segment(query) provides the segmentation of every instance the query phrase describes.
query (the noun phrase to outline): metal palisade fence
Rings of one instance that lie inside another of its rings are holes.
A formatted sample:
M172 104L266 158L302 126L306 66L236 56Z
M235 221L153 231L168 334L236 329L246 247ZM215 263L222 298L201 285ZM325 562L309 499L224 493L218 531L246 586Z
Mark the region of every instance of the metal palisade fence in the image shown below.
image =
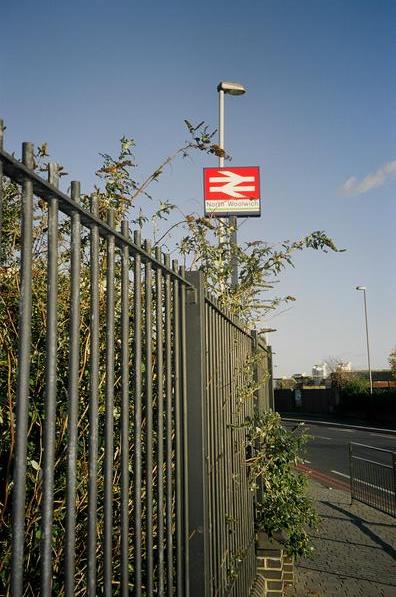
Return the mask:
M359 443L353 442L349 442L349 449L350 478L351 496L351 500L357 500L372 506L393 516L396 517L396 452Z
M0 186L2 194L1 303L1 396L0 507L0 595L171 595L222 595L248 596L255 577L254 493L250 492L246 465L244 421L258 405L261 410L273 405L270 382L257 389L257 379L265 379L271 368L271 351L206 294L201 273L187 272L135 232L132 240L126 220L116 229L112 207L104 211L93 195L88 206L77 182L72 182L70 197L58 189L58 165L48 165L48 182L36 173L32 143L23 143L21 163L0 147ZM264 355L258 366L257 353Z

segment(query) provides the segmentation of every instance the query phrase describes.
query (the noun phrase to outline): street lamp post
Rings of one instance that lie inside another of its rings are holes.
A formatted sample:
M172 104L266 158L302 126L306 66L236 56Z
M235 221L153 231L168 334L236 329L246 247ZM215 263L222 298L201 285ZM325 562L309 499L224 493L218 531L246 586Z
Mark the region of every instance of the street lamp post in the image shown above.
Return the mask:
M218 84L217 89L219 96L219 144L220 149L224 150L224 94L233 95L243 95L246 91L245 87L239 83L226 81L222 81ZM237 246L237 216L229 216L228 221L229 227L231 231L230 234L230 244L232 248ZM238 265L237 256L233 255L231 259L232 271L232 286L236 286L238 282ZM223 155L219 155L219 167L224 167L224 159Z
M372 377L370 357L369 340L368 323L367 308L366 291L366 287L362 286L358 286L357 285L356 290L361 291L363 291L364 301L365 322L366 336L367 352L368 366L369 374L370 390L370 394L374 393L373 392L373 388Z

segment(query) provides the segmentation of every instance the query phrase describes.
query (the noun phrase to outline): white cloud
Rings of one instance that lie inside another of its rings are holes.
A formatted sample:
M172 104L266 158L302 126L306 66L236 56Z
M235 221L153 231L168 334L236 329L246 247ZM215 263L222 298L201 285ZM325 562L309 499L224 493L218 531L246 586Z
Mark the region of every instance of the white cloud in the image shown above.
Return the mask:
M340 189L341 195L355 195L365 193L374 188L382 186L391 176L396 175L396 160L394 160L386 163L374 173L368 175L360 181L355 177L351 177L347 179Z

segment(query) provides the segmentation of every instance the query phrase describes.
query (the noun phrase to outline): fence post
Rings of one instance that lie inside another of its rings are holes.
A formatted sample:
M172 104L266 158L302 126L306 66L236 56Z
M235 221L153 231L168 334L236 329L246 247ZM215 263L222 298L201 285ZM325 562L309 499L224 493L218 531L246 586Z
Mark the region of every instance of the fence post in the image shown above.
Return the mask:
M262 394L261 387L260 386L255 392L254 401L255 409L258 414L262 412L261 404ZM252 354L253 358L257 353L258 349L258 335L256 330L251 330L252 346ZM253 380L255 384L258 384L260 375L259 366L257 362L254 362L253 369Z
M261 383L261 379L263 375L263 368L258 361L255 361L253 367L253 381L258 386L255 392L254 399L254 410L256 416L260 416L265 412L267 405L267 396L266 395L268 388L266 383L265 392ZM251 353L254 358L260 349L257 330L252 330L251 332L252 344ZM255 495L255 517L256 515L257 503L261 503L263 492L263 481L261 477L257 482L257 487ZM255 446L256 452L259 448L258 439Z
M349 459L350 479L350 487L351 501L350 503L352 506L353 502L353 460L352 455L353 457L352 450L352 444L350 441L349 445L349 449L348 451L349 455Z
M268 356L267 360L268 366L268 382L269 402L269 408L274 411L275 409L274 391L273 382L273 365L272 346L267 345L267 351Z
M202 273L197 271L186 272L186 279L193 284L197 291L188 293L186 304L186 347L188 412L187 413L188 435L189 487L189 531L190 563L189 567L190 581L190 597L209 597L209 522L208 499L208 468L206 398L206 356L205 327L205 307L204 286Z
M254 382L259 385L259 386L255 394L255 406L258 413L262 414L270 408L272 408L273 402L272 379L272 355L271 348L266 345L264 346L260 344L259 337L256 329L251 331L252 343L252 357L259 353L259 351L265 352L265 366L263 359L254 363ZM263 383L263 379L268 375L268 376Z

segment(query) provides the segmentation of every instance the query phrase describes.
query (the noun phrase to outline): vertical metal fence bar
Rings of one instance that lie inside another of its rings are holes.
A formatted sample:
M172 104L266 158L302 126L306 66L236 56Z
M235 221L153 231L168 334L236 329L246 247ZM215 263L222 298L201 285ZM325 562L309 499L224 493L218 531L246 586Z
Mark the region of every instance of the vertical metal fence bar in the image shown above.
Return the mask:
M241 547L241 561L239 565L239 573L241 581L242 592L246 583L245 568L246 526L246 518L245 489L243 469L244 453L244 437L243 424L245 405L245 401L246 399L243 392L243 388L245 388L245 358L243 342L243 335L239 330L239 339L238 343L239 347L239 357L238 361L241 367L240 382L240 386L241 401L239 407L239 460L240 482L241 507L240 516L242 536Z
M350 482L350 484L351 505L353 504L354 494L354 488L353 477L354 473L353 468L353 458L352 447L351 443L349 443L348 448L349 462Z
M182 472L183 482L182 486L183 502L183 560L184 570L183 574L184 580L184 596L188 597L190 593L189 584L189 491L188 472L189 468L188 455L188 440L187 385L186 337L186 287L184 283L180 283L180 338L181 360L181 422L182 444ZM180 267L180 274L185 280L185 271L184 267ZM203 358L201 354L199 358Z
M134 426L134 488L135 492L134 517L134 566L135 582L134 593L136 597L140 597L142 593L142 531L141 527L142 509L141 489L142 485L142 414L141 394L142 376L141 370L142 366L142 332L141 328L142 322L141 279L141 257L136 253L134 267L134 345L135 395ZM139 231L134 231L134 243L139 246L141 242Z
M172 410L172 329L171 282L170 273L165 273L165 384L166 406L166 511L166 567L167 593L168 597L173 596L173 534L172 523L173 501L172 464L172 449L173 445L172 436L173 425L172 420L173 415ZM170 268L170 259L167 254L165 257L165 264L168 269Z
M219 315L219 333L220 357L220 372L221 394L221 456L222 478L223 476L222 491L222 518L221 522L223 531L222 534L223 545L222 550L223 553L222 558L223 580L224 592L226 592L228 583L228 552L227 529L227 470L226 447L227 434L226 419L226 403L227 399L226 395L227 391L226 385L225 354L224 329L228 322L222 315Z
M382 467L376 467L379 474L379 482L377 486L384 489L382 490L384 491L379 491L380 495L382 499L382 508L386 510L387 510L387 496L386 489L388 488L387 481L387 470L382 469Z
M392 486L393 491L391 512L392 512L393 516L396 516L396 453L392 453L392 470L393 488Z
M104 481L104 594L108 597L112 595L112 556L113 534L113 491L114 429L114 333L115 329L114 320L114 279L115 257L115 243L114 236L110 235L107 239L106 286L106 377L105 400L105 430ZM113 209L109 209L107 222L112 228L114 223Z
M223 503L224 480L223 473L222 444L223 439L222 402L222 375L221 350L220 333L221 317L217 311L215 313L215 344L216 366L216 384L217 388L216 407L217 412L216 423L216 431L217 453L216 457L217 475L216 479L218 496L218 518L217 522L218 528L219 553L218 564L219 569L218 572L219 590L221 595L224 591L224 536Z
M252 545L254 530L253 505L253 493L249 489L249 481L246 460L246 452L245 454L245 461L244 466L246 483L245 486L246 497L248 506L248 517L249 521L248 534L248 542L247 547L248 551L247 556L247 591L248 593L254 573L252 565ZM251 393L249 400L249 402L246 407L245 417L245 421L248 416L252 417L254 410L254 398ZM245 341L247 354L250 360L252 357L252 348L251 337L250 334L245 336ZM246 428L244 432L245 444L246 447ZM253 363L250 367L254 367ZM254 377L251 381L254 381Z
M157 411L157 462L158 472L157 495L158 552L158 594L163 596L164 592L164 480L163 476L164 460L164 372L163 345L164 338L163 327L163 278L161 268L158 267L156 271L156 342L157 376L157 398L158 402ZM162 261L162 255L160 247L156 247L156 257L157 261Z
M249 535L249 579L248 588L249 592L256 575L255 539L255 526L254 509L255 505L254 500L254 494L249 489L249 481L247 465L245 464L246 475L247 479L247 489L246 489L248 497L250 518ZM249 417L253 417L255 411L253 394L250 399L250 403L248 413ZM255 355L252 351L251 337L246 337L246 341L250 356ZM260 363L255 360L252 365L256 371ZM268 401L264 404L264 408L268 409ZM260 383L264 383L262 377L260 379ZM263 374L263 370L261 368L261 375ZM264 393L261 388L261 393ZM246 429L245 431L245 438L246 436Z
M214 335L215 341L214 347L215 355L215 366L216 376L215 380L216 386L216 401L215 405L216 411L216 428L215 432L216 442L216 479L217 501L217 513L218 545L218 589L221 595L224 591L224 577L223 558L224 554L223 539L223 514L222 509L223 503L223 482L222 459L222 422L221 418L222 412L222 398L221 375L221 362L220 329L220 316L217 309L214 314L214 327L215 331Z
M245 526L246 530L245 557L244 556L245 582L245 590L248 591L250 579L250 546L252 526L251 516L252 512L250 501L250 494L248 488L247 470L246 461L246 430L244 427L243 432L243 455L244 491L246 511L245 509L246 522ZM250 335L248 336L244 335L245 354L244 355L245 361L251 357L251 340ZM250 394L244 401L244 410L243 423L245 423L247 415L251 413L251 407L250 409L252 398ZM245 374L249 377L249 381L251 384L250 371Z
M240 578L238 568L238 564L235 558L240 556L240 515L239 502L240 480L239 460L238 447L239 443L238 414L238 366L236 346L237 338L237 329L233 327L233 345L232 349L233 367L233 382L232 411L232 422L235 427L232 431L233 445L233 468L236 481L233 486L234 520L235 518L234 531L234 572L236 572L236 577L233 584L233 596L236 597L240 594Z
M252 530L251 521L250 496L248 490L248 485L246 461L246 429L243 427L243 452L242 456L243 460L244 487L245 507L245 536L246 534L245 550L243 564L245 575L245 584L244 589L248 594L248 590L250 578L250 552L251 528ZM245 363L251 356L251 338L244 335L243 339L244 347L244 355ZM245 423L247 417L250 412L251 396L249 395L244 400L243 423ZM251 377L250 370L246 372L249 384L252 382ZM249 369L251 365L249 362Z
M174 360L173 364L174 372L175 417L175 474L176 496L176 590L177 597L183 597L183 519L182 486L182 448L181 425L181 407L180 364L180 307L179 284L178 278L173 277L173 321L174 343ZM177 260L173 260L172 265L173 271L178 272L178 264Z
M98 459L98 396L99 374L99 231L97 225L91 225L90 242L90 294L91 298L90 305L90 377L89 400L89 468L88 491L88 597L96 597L97 572L96 565L97 525L97 481ZM91 197L91 211L93 215L98 216L98 205L96 196Z
M386 472L387 471L380 467L374 467L377 469L378 473L379 481L377 484L377 486L386 490ZM386 491L380 491L380 495L382 499L382 508L386 510L386 505L387 507L386 500Z
M239 438L238 419L238 373L237 348L237 329L233 327L232 366L232 383L233 387L232 400L232 422L233 426L232 433L233 445L232 449L233 453L234 478L233 487L234 511L235 515L234 536L235 545L234 556L234 572L237 568L237 562L236 560L240 546L240 531L239 508L239 491L240 483L238 463L239 462L238 449ZM239 583L238 579L237 579L234 586L238 587Z
M236 584L237 588L236 594L240 593L242 589L241 583L242 579L239 561L241 557L242 544L241 499L241 488L242 480L241 473L240 450L241 439L240 418L240 411L241 407L240 402L240 393L241 363L239 347L239 330L235 329L235 373L236 385L235 408L235 419L236 431L235 435L236 441L235 452L236 468L238 481L237 486L237 549L236 553L237 557L236 567L237 580Z
M15 418L15 457L13 478L14 482L12 527L13 525L12 546L11 587L13 597L21 597L23 592L24 536L26 481L27 434L28 426L31 340L32 286L32 227L33 205L33 187L31 181L25 179L22 185L21 255L20 283L21 291L18 333L19 340L18 351L19 358L18 367ZM31 170L34 166L33 145L29 143L23 143L22 150L22 160L24 165Z
M270 346L268 347L269 353L268 365L269 381L269 400L270 408L275 411L274 394L274 387L273 379L274 381L273 368L273 364L272 347Z
M245 526L243 522L244 516L243 483L242 466L243 466L242 455L243 432L241 427L242 423L242 406L243 396L242 392L244 385L243 357L242 342L242 335L238 329L237 334L238 339L237 346L237 362L239 370L238 381L238 453L238 458L239 498L239 511L238 515L240 534L239 549L240 559L242 561L245 536ZM240 581L240 587L243 588L243 571L240 560L238 564L238 573Z
M78 451L78 427L79 376L80 334L80 292L81 230L80 215L74 211L71 217L71 250L70 333L69 371L68 390L68 459L66 505L65 557L65 591L66 597L73 597L75 593L75 553L76 531L76 471ZM80 183L72 180L71 187L71 197L76 203L80 203Z
M234 520L233 497L233 468L232 429L231 425L232 417L232 396L231 367L231 352L232 348L231 341L232 326L228 324L225 328L225 342L226 376L227 397L226 408L226 414L227 452L226 456L227 464L227 504L228 526L227 547L229 552L228 563L228 568L230 576L229 581L230 588L232 586L233 580L231 572L233 562L232 559L234 552Z
M149 597L153 596L153 402L152 369L152 272L151 261L148 259L145 264L145 387L146 409L146 520L146 553L147 571L146 590ZM146 240L145 245L146 252L151 256L151 243Z
M220 534L220 558L219 562L220 568L220 587L221 595L225 590L225 524L224 491L225 487L224 452L224 411L223 407L224 401L223 359L222 333L222 316L217 312L216 319L216 332L217 344L216 348L217 358L217 380L219 392L218 393L218 464L219 476L218 481L220 498L219 502L220 512L219 522Z
M58 199L54 196L50 201L48 207L48 250L47 273L47 319L46 342L46 390L45 399L44 440L45 449L43 456L43 490L41 528L42 533L41 548L41 594L45 597L50 597L52 590L52 534L54 499L55 436L57 387L57 323L58 271ZM48 174L49 181L53 186L58 187L58 165L50 162Z
M387 507L386 501L386 486L387 488L386 479L386 471L385 471L380 467L378 467L374 465L376 470L377 470L378 476L378 482L376 483L377 487L382 488L385 490L385 491L379 491L380 496L382 504L382 508L386 510L386 505Z
M231 486L232 480L230 438L229 416L231 387L229 377L229 347L228 336L230 328L230 324L224 320L223 323L223 352L224 382L224 405L223 410L224 422L225 444L224 460L225 464L225 498L226 502L225 509L225 514L226 518L224 522L226 537L226 567L227 581L226 588L229 587L231 580L230 574L231 556L232 551L231 546L232 513L231 504Z
M121 251L121 432L121 436L120 440L121 446L121 593L122 597L127 597L129 593L129 551L128 547L129 543L129 514L128 510L129 494L129 385L129 358L130 354L129 343L129 254L128 244L124 244ZM125 219L121 224L121 231L125 239L129 239L129 230L128 223Z
M232 567L234 572L236 561L236 556L239 544L238 539L238 494L237 494L239 482L237 476L237 457L235 449L235 444L237 440L237 430L235 429L236 415L236 400L237 382L235 366L236 367L235 345L236 339L236 330L232 326L231 331L230 360L230 372L231 394L231 411L230 418L231 428L230 432L231 438L231 447L232 457L231 461L232 467L232 484L233 522L233 536ZM236 591L235 588L237 583L234 580L233 587L234 587L233 594L236 595Z
M211 378L210 378L212 390L211 395L211 432L210 430L212 449L211 490L212 494L213 520L212 538L213 546L213 586L212 590L215 595L219 590L219 562L220 558L219 541L218 535L219 531L219 517L218 494L217 480L218 476L217 471L217 419L217 374L216 343L215 310L211 307L210 314L210 326L209 333L211 361Z
M204 391L206 394L206 409L205 411L207 424L206 439L207 461L208 504L209 549L209 595L213 586L214 570L213 536L214 530L213 503L212 481L213 471L212 448L212 395L213 391L212 380L212 357L210 337L211 321L211 308L205 300L205 339L206 361L206 374L204 378Z
M209 547L211 539L209 526L210 508L209 504L208 453L207 373L207 360L205 318L207 307L205 303L203 279L202 272L187 272L187 280L193 284L195 291L188 291L186 299L186 328L187 382L188 408L185 412L188 417L188 445L189 505L189 590L188 594L192 597L208 597L212 594L209 587L210 583L210 576Z

